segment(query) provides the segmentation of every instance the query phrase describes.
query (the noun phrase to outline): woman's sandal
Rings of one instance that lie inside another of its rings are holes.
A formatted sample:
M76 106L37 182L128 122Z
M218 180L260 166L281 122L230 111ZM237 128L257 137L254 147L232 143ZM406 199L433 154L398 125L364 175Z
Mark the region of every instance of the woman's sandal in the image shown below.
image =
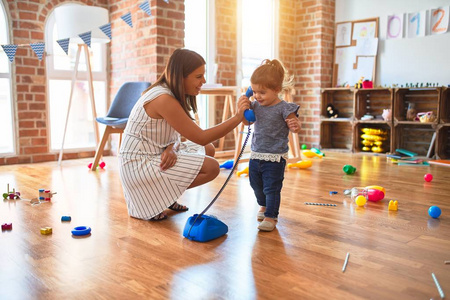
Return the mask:
M170 206L168 208L174 211L181 212L188 211L189 209L188 207L180 204L177 202L175 202Z
M150 219L150 221L161 221L166 219L169 217L163 212L159 214Z

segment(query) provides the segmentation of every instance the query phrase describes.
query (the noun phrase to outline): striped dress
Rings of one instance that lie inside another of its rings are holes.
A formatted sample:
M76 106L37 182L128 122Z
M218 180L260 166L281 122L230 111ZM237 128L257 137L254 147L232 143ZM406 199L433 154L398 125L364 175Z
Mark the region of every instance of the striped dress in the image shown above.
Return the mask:
M162 94L168 94L173 95L169 89L163 86L157 86L145 93L138 101L131 112L125 130L119 153L120 177L128 210L130 216L141 219L149 219L161 213L178 199L198 175L205 157L205 148L192 142L181 143L176 164L172 167L164 171L160 171L161 155L166 147L180 140L180 134L169 125L165 119L152 119L145 112L144 105Z

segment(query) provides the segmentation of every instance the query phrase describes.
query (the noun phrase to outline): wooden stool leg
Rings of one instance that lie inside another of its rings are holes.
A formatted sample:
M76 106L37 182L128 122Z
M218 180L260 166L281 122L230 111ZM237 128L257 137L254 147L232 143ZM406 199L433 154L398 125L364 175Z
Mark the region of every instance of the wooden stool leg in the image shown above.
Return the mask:
M104 148L109 137L112 127L108 126L106 126L102 139L99 145L98 146L94 159L94 161L91 167L91 171L95 171L98 165L100 159L103 153Z

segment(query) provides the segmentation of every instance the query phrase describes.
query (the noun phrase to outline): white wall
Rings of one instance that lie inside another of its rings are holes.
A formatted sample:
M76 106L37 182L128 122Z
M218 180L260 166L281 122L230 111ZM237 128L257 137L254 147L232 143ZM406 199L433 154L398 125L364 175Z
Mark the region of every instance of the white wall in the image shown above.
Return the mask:
M438 83L445 86L450 85L450 32L438 35L429 35L429 23L427 26L427 34L425 37L396 39L386 39L387 23L387 16L393 14L405 13L405 21L408 13L434 9L440 6L450 6L450 0L336 0L336 22L351 21L361 19L379 17L379 43L376 76L376 84L386 85L397 84L405 84L406 82L421 83L431 82ZM404 25L404 37L407 30Z

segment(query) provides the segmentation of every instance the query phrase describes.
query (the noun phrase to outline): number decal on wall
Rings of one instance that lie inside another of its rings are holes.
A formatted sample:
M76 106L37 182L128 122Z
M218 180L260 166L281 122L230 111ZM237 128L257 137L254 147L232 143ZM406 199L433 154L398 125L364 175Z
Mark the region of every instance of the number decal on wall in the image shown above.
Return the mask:
M387 33L387 38L391 39L402 38L403 28L403 15L390 15L392 16L388 16Z
M431 16L430 21L431 34L441 34L447 32L448 28L449 18L449 8L447 7L438 7L440 8L432 9L430 15Z
M416 34L418 37L420 30L420 14L418 13L416 14L410 19L410 23L412 23L416 22L417 26L416 24Z

